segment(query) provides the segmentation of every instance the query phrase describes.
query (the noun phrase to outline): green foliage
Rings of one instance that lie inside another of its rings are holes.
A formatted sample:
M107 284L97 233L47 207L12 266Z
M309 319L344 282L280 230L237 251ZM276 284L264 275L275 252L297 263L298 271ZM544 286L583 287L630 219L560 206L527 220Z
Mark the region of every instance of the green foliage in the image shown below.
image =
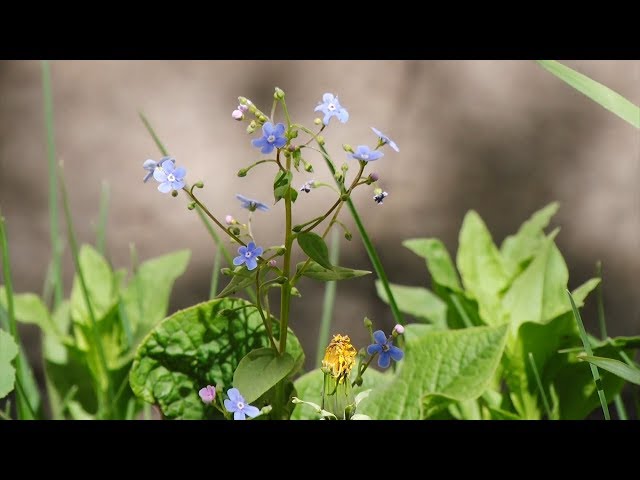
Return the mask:
M615 114L632 125L636 128L640 128L640 108L616 92L594 80L554 60L539 60L538 63L544 68L568 84L608 110Z
M12 364L13 359L18 355L18 347L13 338L10 334L3 330L0 330L0 399L2 399L12 391L14 387L15 377L16 370Z
M434 415L440 419L446 406L453 418L511 418L540 419L544 414L542 393L550 400L552 418L583 418L599 405L598 391L585 366L576 355L582 351L580 337L566 293L569 273L565 262L555 243L557 230L549 234L544 232L558 208L558 203L551 203L531 216L514 235L507 236L498 250L485 224L476 212L471 211L466 215L461 228L457 256L458 273L445 247L439 240L430 238L406 240L403 244L426 261L432 281L432 291L422 287L391 285L401 311L413 315L420 321L430 321L435 327L466 331L477 325L507 326L504 354L494 376L474 398L459 398L449 392L422 390L426 396L420 411L421 416ZM373 416L383 413L385 417L416 416L415 405L407 415L405 402L400 397L381 402L380 411L364 411ZM593 341L603 351L614 352L636 347L639 343L635 337L622 337L601 342ZM601 393L611 400L622 388L623 380L606 371L601 378ZM594 277L572 291L577 307L581 307L589 293L596 288L600 280ZM409 371L412 343L407 335L406 357L398 373L399 377L406 369L417 379L421 373ZM363 403L363 410L381 394L375 390ZM448 333L432 331L419 338ZM386 301L385 292L378 286L378 295ZM450 355L457 350L449 348ZM481 393L481 399L472 402Z
M198 396L198 390L207 385L216 385L219 394L235 385L248 400L269 390L275 378L291 375L300 368L304 359L302 348L293 333L289 333L286 353L282 360L274 361L272 354L264 354L268 342L260 315L252 304L242 299L224 298L202 303L178 312L165 319L150 332L138 348L129 378L134 393L146 402L157 404L166 418L187 419L220 418L219 412L205 406ZM257 372L247 373L247 363L252 363L270 375L257 386L247 385L256 378ZM238 380L249 392L243 391L233 380ZM244 360L243 365L234 379L234 372ZM273 319L274 331L278 332L278 323ZM255 406L262 406L259 400Z
M581 355L577 357L579 360L588 362L598 367L610 372L627 381L640 386L640 369L632 367L618 360L610 358L585 355Z
M297 240L299 245L304 252L306 254L314 261L321 266L330 271L333 267L329 259L328 247L321 236L312 232L304 232L297 235Z
M325 268L315 262L311 261L307 267L303 271L302 275L320 281L335 281L359 277L372 273L369 271L352 269L338 266L334 266L330 269ZM302 262L297 265L297 273L303 267L305 262Z
M250 403L254 401L273 387L279 382L291 374L296 365L296 361L290 354L286 353L279 355L273 348L261 348L250 351L240 362L235 370L233 378L233 385L241 391L246 401Z

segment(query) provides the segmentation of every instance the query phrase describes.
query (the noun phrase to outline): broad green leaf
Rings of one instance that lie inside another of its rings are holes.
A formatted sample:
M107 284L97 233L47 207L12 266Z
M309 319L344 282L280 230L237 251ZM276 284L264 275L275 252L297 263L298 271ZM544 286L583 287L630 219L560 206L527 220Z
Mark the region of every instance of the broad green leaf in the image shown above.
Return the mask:
M433 238L418 238L414 239L409 239L402 242L403 246L409 249L418 256L425 258L428 269L434 283L450 289L455 292L462 292L462 288L456 271L450 256L445 246L440 240Z
M640 385L640 370L632 367L616 359L595 356L583 355L578 355L578 360L585 361L614 374L621 378L637 385Z
M24 293L22 294L14 294L14 312L17 321L27 324L35 324L46 334L51 335L55 334L55 329L52 324L48 310L40 298L40 297L32 293ZM6 291L4 286L0 286L0 306L6 309Z
M538 63L544 68L574 88L605 108L618 116L632 125L636 128L640 128L640 108L616 92L594 80L554 60L538 60Z
M534 375L528 360L528 353L532 354L536 363L536 367L543 377L548 361L557 355L557 351L563 348L580 344L572 313L566 313L545 324L526 322L520 325L517 331L517 335L509 339L503 360L504 370L504 378L509 388L512 401L517 413L524 419L540 419L542 414L542 402L536 384Z
M447 305L434 294L430 291L422 287L414 287L395 284L390 283L390 287L399 309L403 312L412 315L420 320L427 321L442 328L446 328L447 322ZM386 293L381 282L377 279L376 284L376 288L378 295L385 303L389 303Z
M246 401L250 403L256 400L292 372L295 367L295 360L287 353L280 355L271 348L260 348L250 352L241 360L236 369L233 378L233 384L235 388L239 389Z
M526 222L524 222L516 234L506 237L501 246L500 251L503 259L504 265L511 278L518 274L529 260L534 257L546 238L544 230L548 225L551 219L557 212L559 205L556 201L534 213Z
M406 339L404 359L398 363L398 369L392 380L381 388L374 388L368 398L363 401L358 410L374 419L420 419L425 417L424 404L425 399L432 406L435 396L454 401L464 402L479 397L489 385L502 355L508 330L507 324L494 327L480 327L456 330L426 332L422 335ZM405 328L409 331L413 326L409 325Z
M563 258L552 238L547 238L530 264L515 280L504 296L503 307L509 313L513 330L517 330L518 326L526 322L546 323L571 309L566 294L566 288L568 280L568 270Z
M457 256L457 263L466 292L478 302L480 316L487 325L497 325L504 322L503 313L498 295L507 287L509 279L498 250L493 242L491 235L483 221L475 211L471 210L466 214L459 235L459 246Z
M315 369L298 378L294 383L297 397L306 402L322 405L322 396L324 373L319 369ZM360 386L353 387L353 391L354 397L366 390L379 388L383 385L392 380L392 375L388 373L384 374L370 367L365 373L362 378L363 384ZM319 419L320 415L317 414L312 407L300 404L296 405L291 417L292 420L302 420ZM351 382L355 377L355 368L352 374ZM361 414L359 406L355 411Z
M297 241L303 251L314 261L326 269L331 270L332 266L329 257L328 248L322 237L312 232L305 232L297 235Z
M129 327L135 338L135 345L155 325L166 316L171 292L176 279L184 273L189 262L190 256L190 250L181 250L143 262L122 294L122 300L126 317L129 323Z
M269 345L260 315L252 304L242 299L226 298L212 300L177 312L161 322L147 336L138 347L129 378L132 391L146 402L158 404L166 418L195 419L219 417L219 413L203 404L198 395L198 390L207 385L215 385L219 391L225 391L233 386L233 374L243 357L251 351ZM287 352L294 360L296 368L301 366L304 358L303 349L291 331L288 337ZM274 334L278 334L278 322L272 318ZM259 409L264 405L256 405Z
M79 264L85 279L90 300L96 320L104 317L107 313L116 303L119 291L118 279L114 274L106 260L91 245L82 245L79 254ZM70 314L74 322L90 325L89 314L78 276L76 275L73 282L70 299Z
M292 202L296 201L298 194L297 190L291 187L293 176L292 172L285 172L279 171L276 175L274 182L274 196L276 204L280 199L285 198L287 194L290 195Z
M371 273L370 271L358 270L337 266L333 266L332 269L327 269L319 265L315 262L311 261L304 271L302 275L320 281L334 281L348 279L363 276ZM306 262L302 262L296 265L296 271L298 272Z
M12 336L4 330L0 330L0 399L4 398L7 395L14 389L15 377L15 369L11 362L18 355L19 349Z

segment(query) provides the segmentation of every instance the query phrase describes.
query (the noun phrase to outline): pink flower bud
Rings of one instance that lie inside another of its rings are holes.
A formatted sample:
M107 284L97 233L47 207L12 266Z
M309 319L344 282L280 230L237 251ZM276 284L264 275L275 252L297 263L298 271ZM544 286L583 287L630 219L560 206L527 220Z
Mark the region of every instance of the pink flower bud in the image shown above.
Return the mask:
M238 107L238 111L239 110L243 113L247 112L249 108L248 105L239 105Z
M240 121L244 118L244 114L241 110L237 109L232 112L232 118L238 121Z
M394 327L393 332L394 333L399 335L404 333L405 329L405 327L399 324L398 324Z
M377 173L373 172L369 174L369 179L370 177L371 181L375 181L374 182L379 180L379 175Z
M225 223L226 221L227 225L233 225L235 223L235 219L231 215L227 215L225 218Z
M277 260L273 259L269 261L268 264L271 267L276 267L276 261Z
M215 398L216 392L216 390L214 386L209 385L199 390L199 395L203 402L203 403L208 404L212 403Z

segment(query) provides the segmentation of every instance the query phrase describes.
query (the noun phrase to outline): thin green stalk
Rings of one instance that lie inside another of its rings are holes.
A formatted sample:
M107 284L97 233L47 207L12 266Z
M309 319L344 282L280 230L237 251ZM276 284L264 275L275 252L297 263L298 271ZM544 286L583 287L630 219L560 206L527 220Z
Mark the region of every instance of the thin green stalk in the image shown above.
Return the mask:
M528 358L535 378L537 385L538 389L540 393L548 419L551 420L552 416L550 405L547 396L543 387L539 373L533 356L531 352L528 352Z
M404 325L405 321L398 307L390 287L388 279L385 271L374 247L354 205L351 198L348 198L346 202L358 229L365 248L375 271L382 284L388 299L390 307L396 323ZM326 150L323 145L318 144L322 154L332 175L335 175L335 168ZM344 193L344 186L337 182L339 187Z
M109 187L107 183L103 181L101 191L99 213L99 218L97 226L97 230L96 247L102 256L105 256L105 248L106 228L108 219L109 199Z
M0 213L0 246L2 253L3 273L7 304L7 311L9 330L19 348L21 348L21 344L15 315L12 279L10 264L10 260L9 249L4 218ZM29 419L29 412L33 412L27 397L22 389L16 388L16 403L18 419ZM16 379L16 385L22 385L23 381L23 371L21 367L21 356L17 355L15 359ZM35 414L30 417L35 419Z
M16 393L19 393L24 400L24 405L26 406L27 412L29 416L27 417L21 417L24 419L37 419L37 416L28 400L28 396L23 387L22 380L21 376L17 375L15 384L16 386ZM19 367L16 365L17 369Z
M291 268L292 248L294 237L292 229L292 204L290 190L285 195L285 250L282 268L284 275L287 279L286 283L282 285L281 292L280 327L280 352L285 354L288 327L291 293ZM291 169L291 156L286 158L286 170L288 173ZM278 152L278 161L279 159L279 150Z
M580 336L587 355L594 356L579 312L571 294L567 289L567 291L575 319L578 325ZM602 384L601 378L597 367L593 364L589 363L594 380L605 419L610 421L610 416L606 399Z
M44 111L44 119L46 135L48 164L49 190L50 239L52 254L52 264L54 292L53 303L54 310L63 301L62 255L59 216L58 187L58 181L56 167L56 155L53 114L53 102L51 82L50 64L46 61L41 61L42 73L42 80Z
M325 289L322 314L318 337L316 359L316 367L319 368L321 367L325 349L329 342L330 332L336 293L337 281L331 281L325 283ZM331 234L330 261L331 265L337 265L339 261L339 231L334 228Z
M600 279L600 281L597 287L597 308L601 339L604 340L608 338L603 301L603 284L602 265L601 261L597 261L596 266L596 277ZM614 396L614 403L619 420L627 420L628 416L620 394L619 393Z
M466 328L470 328L474 326L473 325L468 315L457 297L454 293L450 293L450 298L456 309L458 313L461 317Z
M102 404L107 414L111 408L110 401L113 397L113 392L106 359L98 328L97 320L92 306L86 281L79 260L79 251L72 220L65 183L62 173L61 167L59 173L59 182L62 195L62 202L67 224L68 235L72 256L80 284L82 292L87 308L91 325L91 330L92 340L97 351L102 377L101 381L105 383L107 395L107 398L103 400ZM98 385L98 389L102 395L102 385Z
M218 286L219 282L221 249L217 248L215 253L211 279L210 288L209 298L210 300L214 299L217 294Z

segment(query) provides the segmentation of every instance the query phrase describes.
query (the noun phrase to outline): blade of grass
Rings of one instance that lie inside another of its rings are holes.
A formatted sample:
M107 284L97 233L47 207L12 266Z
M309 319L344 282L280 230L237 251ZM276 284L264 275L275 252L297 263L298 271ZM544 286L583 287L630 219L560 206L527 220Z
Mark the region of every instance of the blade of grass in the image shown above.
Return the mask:
M577 356L579 360L586 361L593 365L609 372L629 382L640 385L640 370L635 368L615 359L590 355L585 355L581 354Z
M552 414L549 402L545 391L543 387L539 373L532 353L528 351L528 357L537 385L538 389L540 393L547 416L548 420L552 420Z
M596 263L596 277L600 280L598 284L596 294L597 304L598 320L600 328L601 337L602 341L608 338L603 301L603 284L602 263L598 260ZM614 396L614 403L619 420L627 420L628 416L620 394L619 393Z
M214 299L217 294L219 281L221 249L220 248L216 248L214 259L210 288L209 298L210 300Z
M109 204L109 187L107 183L103 181L101 189L99 213L99 218L97 228L96 248L101 255L105 257L105 243Z
M13 337L16 344L22 351L22 345L20 339L15 316L12 279L10 264L9 248L6 231L6 222L0 211L0 247L2 254L3 273L7 304L7 312L9 331ZM35 415L26 395L22 389L17 387L23 383L23 372L21 361L21 355L17 355L15 359L15 370L16 400L17 414L19 419L34 419Z
M596 81L554 60L538 60L537 63L575 89L582 93L601 106L615 114L635 127L640 129L640 108L616 92Z
M337 281L330 281L325 283L325 288L322 313L318 337L316 356L316 367L321 368L325 349L329 342L331 323L333 315L337 285ZM338 265L340 249L339 240L339 231L334 228L331 233L331 242L329 256L329 262L333 265Z
M222 252L228 265L232 265L233 258L215 230L206 215L197 204L195 209L208 232L215 244ZM157 147L163 156L168 156L169 154L166 148L160 140L155 131L146 117L142 112L138 112L141 120L154 141ZM252 287L247 287L245 290L247 294L254 304L257 300L256 295Z
M385 291L395 322L401 325L405 324L403 317L398 307L390 287L388 279L385 271L374 247L354 205L350 197L346 202L348 207L355 222L366 250L376 274L381 282ZM335 176L335 166L328 153L322 144L318 144L319 148L332 175ZM344 186L336 180L336 184L341 188L341 193L345 193Z
M61 191L63 208L66 220L68 235L72 256L84 299L88 310L91 327L91 333L93 346L97 351L100 369L101 370L97 386L99 403L99 410L103 409L107 418L111 407L110 401L113 397L113 388L109 376L109 372L103 347L98 328L97 320L92 306L88 289L79 259L79 251L76 237L65 184L62 169L60 166L59 171L59 183ZM106 392L103 391L103 385L105 388Z
M44 111L44 119L46 135L48 164L49 190L50 239L52 254L52 265L53 287L54 292L53 301L54 310L62 302L63 298L62 254L59 218L58 185L56 166L56 155L53 114L53 103L50 66L47 61L41 61L42 75L42 80Z
M576 306L570 291L566 290L571 303L573 314L578 326L580 335L584 348L588 355L592 356L593 354L590 343L579 312ZM610 420L610 416L606 399L598 369L595 365L589 363L596 387L601 406L606 420Z

